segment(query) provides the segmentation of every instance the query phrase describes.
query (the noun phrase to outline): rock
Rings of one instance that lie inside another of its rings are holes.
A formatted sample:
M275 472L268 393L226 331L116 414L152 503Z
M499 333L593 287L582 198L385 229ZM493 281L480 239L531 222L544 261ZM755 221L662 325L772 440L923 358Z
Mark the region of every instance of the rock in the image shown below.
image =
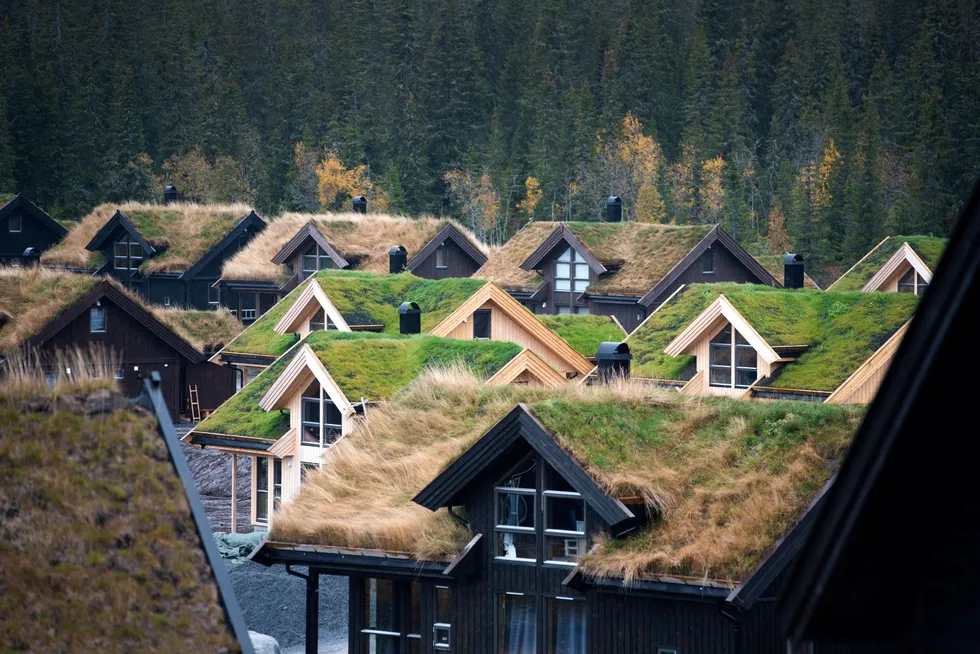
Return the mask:
M127 406L128 402L119 393L114 393L108 389L99 389L90 394L85 400L84 409L86 414L91 415L101 413L110 413L120 408Z
M249 635L255 654L281 654L281 650L276 639L270 636L258 633L250 630Z
M35 393L28 398L24 405L24 411L31 413L46 413L50 412L51 406L51 400L49 396L41 393Z

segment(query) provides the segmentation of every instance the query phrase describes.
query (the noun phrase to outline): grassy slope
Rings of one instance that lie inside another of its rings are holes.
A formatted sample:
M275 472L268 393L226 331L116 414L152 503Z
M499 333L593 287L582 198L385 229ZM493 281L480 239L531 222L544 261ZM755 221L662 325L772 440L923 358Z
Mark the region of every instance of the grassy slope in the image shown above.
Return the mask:
M947 243L946 239L936 237L918 236L892 236L863 260L834 283L832 291L860 291L897 250L906 241L934 273Z
M362 398L371 401L388 399L428 367L448 367L460 364L482 379L488 378L520 352L520 346L507 342L479 340L459 340L420 335L411 337L356 333L317 332L306 339L349 400L356 403Z
M482 281L469 279L424 280L406 273L398 275L379 275L364 272L327 270L318 273L315 278L350 325L383 324L385 333L397 334L399 329L398 306L405 301L415 301L422 310L422 332L429 331L486 283ZM291 307L306 285L301 285L245 330L226 347L226 351L279 356L297 340L295 334L277 335L273 328L278 321Z
M182 335L197 348L203 351L211 351L232 340L242 331L242 325L228 310L223 308L219 310L166 309L154 308L153 312L155 316L176 332Z
M282 436L289 428L289 412L282 414L278 411L268 412L259 407L258 403L289 363L290 363L298 347L285 354L264 370L250 383L239 392L227 400L214 412L197 426L197 430L205 432L270 439L275 440Z
M59 409L51 413L33 413L22 408L26 396L0 390L0 465L3 469L0 492L8 511L0 526L0 637L8 651L217 651L238 651L229 633L210 570L204 560L191 514L153 417L143 411L125 410L91 416Z
M716 285L692 285L681 292L648 319L629 339L633 356L633 374L640 377L684 379L690 371L693 357L668 357L662 351L684 328L720 294L724 295L770 345L809 345L810 349L795 362L784 365L769 385L773 387L831 391L840 384L913 315L917 302L914 296L898 294L839 293L810 290L787 290L755 285L720 284Z
M608 341L615 342L620 342L625 339L626 335L623 329L608 316L568 314L564 315L540 315L536 316L544 325L557 334L578 352L586 357L594 357L600 343Z

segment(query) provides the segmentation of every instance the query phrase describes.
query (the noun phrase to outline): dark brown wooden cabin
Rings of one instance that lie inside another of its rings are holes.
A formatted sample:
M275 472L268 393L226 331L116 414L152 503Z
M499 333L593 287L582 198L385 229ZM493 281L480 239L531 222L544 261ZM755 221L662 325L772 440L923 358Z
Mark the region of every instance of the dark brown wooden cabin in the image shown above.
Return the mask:
M416 502L430 509L466 507L459 519L475 537L452 562L420 561L395 553L266 542L252 557L262 564L310 565L307 583L307 652L317 652L317 591L319 574L349 576L348 652L473 652L567 654L628 652L639 654L722 654L749 653L776 654L784 648L774 609L799 544L809 529L810 510L755 569L750 578L734 590L714 581L668 577L632 579L586 579L570 561L585 551L585 534L598 533L613 537L629 533L645 520L639 510L609 496L522 404L508 414L414 498ZM582 503L585 521L575 534L558 537L560 551L548 549L543 519L534 520L529 546L513 540L516 556L502 560L498 551L497 507L501 488L526 499L539 517L545 496Z
M826 501L802 550L782 608L787 634L787 650L792 654L845 646L881 653L929 652L943 653L980 651L980 565L980 502L973 486L980 449L972 409L972 374L962 365L971 360L980 321L980 257L980 191L978 187L938 266L936 273L831 488L826 492Z
M220 241L205 252L199 259L180 271L143 273L138 269L142 262L152 258L160 253L161 249L151 244L120 210L102 227L86 246L87 250L102 252L106 262L94 273L111 275L152 304L173 305L205 310L219 306L218 289L214 286L220 277L223 262L247 244L257 233L265 228L265 223L253 210L244 216ZM241 317L256 313L254 307L251 312L236 314ZM118 256L120 245L124 256Z
M62 239L68 230L23 196L17 195L0 208L0 263L36 263L43 252Z
M208 362L204 354L161 322L151 313L108 280L104 280L88 293L69 307L24 344L25 348L39 352L42 360L52 358L56 351L97 344L113 351L119 356L121 365L116 375L121 391L130 398L140 393L144 381L151 370L160 371L161 389L173 417L189 413L189 387L197 386L202 411L215 409L235 393L235 377L233 368Z

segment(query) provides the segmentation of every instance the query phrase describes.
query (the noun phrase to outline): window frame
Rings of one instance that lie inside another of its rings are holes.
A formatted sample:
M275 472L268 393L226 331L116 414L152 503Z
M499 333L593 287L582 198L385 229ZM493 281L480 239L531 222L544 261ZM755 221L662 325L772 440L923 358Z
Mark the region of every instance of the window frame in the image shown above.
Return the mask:
M759 378L758 353L755 349L733 324L728 324L709 340L707 369L709 386L715 388L746 389L751 387ZM739 351L752 351L755 366L739 366ZM715 364L714 352L723 352L727 350L728 365ZM753 371L753 378L750 384L739 384L739 372ZM729 379L727 383L715 382L713 374L715 370L727 372ZM729 332L728 343L723 343L715 340L727 331Z
M18 212L14 212L9 216L8 221L8 233L23 233L23 215ZM14 222L15 218L17 221L17 226L15 230L14 226Z
M256 456L253 467L255 471L254 474L255 483L254 488L255 504L255 524L261 524L268 525L271 515L269 503L270 491L269 484L271 476L269 473L269 459L272 457L260 456ZM265 475L266 487L262 488L261 483L260 469L265 467ZM262 510L264 506L264 517Z
M97 305L90 307L89 313L89 334L103 334L107 333L107 308ZM96 322L95 320L96 312L98 312L101 316L101 329L96 329L94 326Z
M343 434L343 414L316 379L312 384L318 384L318 398L311 397L304 394L310 390L308 386L301 398L300 425L300 442L301 446L324 448L333 445ZM316 423L306 419L306 406L313 404L317 404L319 417ZM340 423L327 423L327 404L332 405L340 416ZM306 439L306 427L317 426L318 442Z
M558 603L577 604L581 610L582 628L585 633L585 637L582 643L583 653L587 647L588 618L586 601L584 598L580 598L565 596L551 596L549 595L544 597L544 612L543 619L545 650L546 654L551 654L558 651L555 640L554 627L552 623L552 607L558 605Z
M136 241L132 240L127 231L113 243L113 269L121 271L126 271L132 274L137 272L143 260L143 255L142 246ZM118 245L124 245L126 252L124 255L120 255ZM121 260L126 265L120 265ZM138 253L134 256L134 249Z
M482 309L478 309L473 312L473 339L477 339L492 340L492 310ZM486 336L477 336L477 317L478 315L482 317L485 316L486 322Z
M703 251L699 257L699 264L702 275L714 275L716 271L715 253L713 247L709 246ZM706 267L706 263L711 265L707 266Z
M910 266L906 273L900 276L896 282L896 290L898 293L911 294L921 297L924 292L928 289L929 282L923 281L922 277L914 267ZM911 282L909 282L903 280L911 276Z
M208 300L209 308L218 309L220 305L220 287L217 286L217 284L212 284L208 286Z
M444 242L436 248L435 255L435 268L438 270L448 270L448 255L446 243Z
M591 281L591 268L584 258L573 248L569 246L554 262L554 291L564 293L585 293ZM561 274L562 266L568 267L567 275ZM584 277L580 274L584 271Z

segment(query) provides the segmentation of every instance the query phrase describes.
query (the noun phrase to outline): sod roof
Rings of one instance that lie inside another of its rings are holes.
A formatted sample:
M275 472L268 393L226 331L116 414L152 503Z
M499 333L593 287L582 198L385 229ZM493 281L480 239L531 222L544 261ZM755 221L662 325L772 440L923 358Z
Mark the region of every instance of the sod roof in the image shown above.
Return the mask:
M155 316L174 331L181 335L199 350L203 352L212 352L234 339L243 329L242 324L224 308L216 310L201 310L155 307L152 311Z
M539 315L535 316L545 325L554 332L585 357L594 357L599 345L603 342L622 342L626 337L626 333L620 324L609 316L593 315L563 314L565 315Z
M489 378L521 351L521 347L510 342L482 340L462 340L423 335L408 336L357 332L317 331L301 342L310 346L343 393L352 402L386 400L426 369L461 367L484 379ZM198 426L197 431L271 439L278 439L287 431L289 420L277 411L265 412L257 404L293 358L298 350L298 345L281 357L241 391L227 401Z
M903 244L907 243L934 273L947 244L947 239L928 236L889 236L881 242L830 286L827 290L840 291L860 291Z
M596 222L565 222L565 227L588 247L591 253L611 271L589 287L587 292L594 294L642 296L650 290L701 240L710 232L712 226L676 226L629 222L612 223ZM520 266L561 223L551 222L531 222L515 235L501 248L492 254L487 262L473 277L496 282L508 290L535 291L544 279L536 273L521 270Z
M272 263L272 259L305 224L312 221L319 231L350 264L353 269L377 273L387 273L389 269L388 251L392 245L401 245L406 248L409 260L445 227L450 221L477 246L482 248L478 239L459 224L446 219L429 217L411 218L378 214L359 214L353 213L323 214L286 213L270 221L267 227L244 248L224 263L221 276L228 280L240 280L284 282L292 275L286 266Z
M393 275L382 275L359 271L324 270L313 276L350 326L381 325L384 333L396 335L399 331L398 306L405 301L415 302L421 309L421 327L423 333L431 330L486 283L479 280L452 278L437 280L420 279L408 273ZM226 352L278 356L285 352L298 339L295 334L278 335L274 330L275 325L291 307L310 281L305 281L224 347Z
M628 340L633 356L632 374L639 377L680 380L689 379L694 373L694 356L671 357L663 353L664 348L722 293L770 346L807 345L808 349L796 360L781 365L774 376L759 385L777 388L824 391L833 391L914 315L918 298L913 295L851 292L843 293L805 289L788 290L759 285L734 284L688 285L665 303L631 334Z
M783 284L784 276L784 259L785 255L775 255L765 254L752 256L776 279ZM819 286L808 274L804 273L804 288L819 289Z
M737 581L744 578L801 513L833 473L861 416L860 408L789 402L762 403L721 398L692 398L642 385L542 388L519 386L488 387L471 377L436 372L422 376L369 416L369 422L325 454L326 466L312 476L274 521L271 540L405 552L418 559L445 560L457 554L470 537L443 509L433 513L412 502L414 496L520 402L524 402L562 446L613 497L641 496L660 518L619 541L598 539L596 551L581 563L588 573L612 577L665 574Z
M180 481L154 416L101 388L98 404L109 412L86 413L84 407L97 398L92 390L5 387L0 389L0 464L4 471L0 483L3 512L0 530L0 639L5 651L240 652L219 600L218 590Z
M0 193L0 208L1 208L17 196L13 193Z
M176 203L164 205L129 202L119 205L104 204L97 207L74 226L62 241L41 255L41 262L47 265L96 270L106 261L100 252L91 252L85 248L99 230L111 219L117 209L122 212L146 241L161 251L143 262L139 269L146 274L157 272L185 272L233 229L251 210L247 205L238 204L224 205L203 205L188 203Z

